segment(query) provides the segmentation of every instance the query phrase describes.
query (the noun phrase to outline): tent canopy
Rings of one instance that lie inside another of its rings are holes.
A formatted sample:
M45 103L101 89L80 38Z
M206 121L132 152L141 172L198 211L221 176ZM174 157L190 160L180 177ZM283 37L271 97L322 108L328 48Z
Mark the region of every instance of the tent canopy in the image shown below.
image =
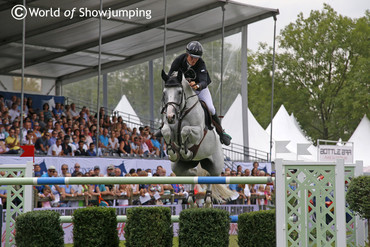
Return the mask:
M25 76L53 79L64 84L73 82L97 75L99 34L99 17L81 15L87 11L100 10L100 0L65 0L61 1L39 0L27 0L26 8L49 10L60 9L60 17L31 17L29 10L26 19L26 33ZM102 18L102 73L109 72L162 56L163 52L165 1L159 0L103 0L103 10L112 11L122 10L120 16L124 15L124 11L138 11L139 17L126 17L120 17ZM186 43L192 40L207 41L215 40L221 37L222 31L222 6L225 6L225 35L230 35L240 31L241 27L279 14L278 10L247 5L232 1L212 0L172 0L167 2L167 50L171 52L183 50ZM10 1L0 0L0 21L1 25L0 40L0 52L2 59L0 66L0 75L21 75L22 61L22 21L16 20L11 16L11 9L18 3L22 5L23 1ZM76 8L73 18L65 18L63 12Z

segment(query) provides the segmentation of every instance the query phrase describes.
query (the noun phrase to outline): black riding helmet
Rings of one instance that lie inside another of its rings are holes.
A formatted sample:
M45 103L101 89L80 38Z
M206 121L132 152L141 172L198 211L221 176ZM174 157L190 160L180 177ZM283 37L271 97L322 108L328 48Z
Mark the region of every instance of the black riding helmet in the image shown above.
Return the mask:
M193 57L200 58L202 56L203 52L203 48L199 41L191 41L186 47L186 51L189 55Z

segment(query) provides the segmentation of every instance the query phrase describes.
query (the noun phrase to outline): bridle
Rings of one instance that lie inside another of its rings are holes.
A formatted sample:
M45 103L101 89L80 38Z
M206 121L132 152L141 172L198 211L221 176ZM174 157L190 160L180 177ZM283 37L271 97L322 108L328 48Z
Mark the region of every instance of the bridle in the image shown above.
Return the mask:
M198 95L195 94L188 97L187 97L182 85L181 84L177 86L175 86L181 88L181 95L180 102L168 101L170 102L164 102L165 100L165 94L163 91L162 101L164 104L164 105L161 111L161 114L165 114L167 113L167 109L170 105L174 107L176 117L180 122L181 124L181 121L195 106L199 101L197 98L197 100L191 107L187 109L187 104L189 99Z

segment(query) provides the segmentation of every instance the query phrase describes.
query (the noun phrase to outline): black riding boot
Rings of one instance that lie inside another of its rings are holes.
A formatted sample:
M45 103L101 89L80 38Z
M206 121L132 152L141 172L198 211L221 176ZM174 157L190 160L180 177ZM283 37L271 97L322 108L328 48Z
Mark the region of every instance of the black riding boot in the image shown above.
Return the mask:
M215 115L212 115L213 122L214 121L219 126L214 126L216 127L216 131L220 137L220 139L221 143L228 146L229 144L230 146L230 142L232 138L232 137L225 132L222 128L221 123L219 118L216 113Z
M154 135L155 136L158 138L163 137L161 130L161 128L155 132Z

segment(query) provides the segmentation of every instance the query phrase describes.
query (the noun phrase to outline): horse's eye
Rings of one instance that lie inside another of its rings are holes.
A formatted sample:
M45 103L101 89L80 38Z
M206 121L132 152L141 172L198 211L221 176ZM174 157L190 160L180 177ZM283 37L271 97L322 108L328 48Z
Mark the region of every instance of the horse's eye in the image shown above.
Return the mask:
M178 91L179 96L182 92L180 91Z

